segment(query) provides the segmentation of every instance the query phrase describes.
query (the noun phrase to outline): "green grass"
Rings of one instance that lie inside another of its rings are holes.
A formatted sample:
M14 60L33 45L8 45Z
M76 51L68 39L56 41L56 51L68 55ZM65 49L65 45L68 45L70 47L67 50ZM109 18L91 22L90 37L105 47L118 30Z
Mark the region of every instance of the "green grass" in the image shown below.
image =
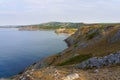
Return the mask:
M92 57L91 56L90 54L86 55L81 55L70 58L67 60L61 63L57 64L57 66L61 66L74 64L79 63Z
M90 34L87 34L86 36L88 41L89 40L93 38L98 35L99 35L99 32L97 31L94 32Z
M74 46L74 47L78 47L78 46L77 42Z

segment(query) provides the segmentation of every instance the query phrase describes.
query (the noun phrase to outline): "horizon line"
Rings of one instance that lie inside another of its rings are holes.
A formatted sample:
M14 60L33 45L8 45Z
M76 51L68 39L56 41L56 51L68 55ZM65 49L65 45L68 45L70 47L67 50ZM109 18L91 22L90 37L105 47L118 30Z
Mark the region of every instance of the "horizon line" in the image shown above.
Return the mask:
M26 26L35 25L39 25L48 23L52 23L56 22L61 23L77 23L90 24L120 24L120 22L77 22L65 21L50 21L46 22L37 23L29 24L12 24L8 25L10 24L4 25L0 25L0 27L8 26L6 27L10 26L8 27L19 26Z

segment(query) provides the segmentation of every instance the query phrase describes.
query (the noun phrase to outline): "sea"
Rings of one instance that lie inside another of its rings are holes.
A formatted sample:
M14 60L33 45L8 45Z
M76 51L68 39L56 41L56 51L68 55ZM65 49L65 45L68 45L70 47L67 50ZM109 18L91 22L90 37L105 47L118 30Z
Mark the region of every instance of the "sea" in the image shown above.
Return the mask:
M67 44L63 41L70 35L64 34L57 34L53 31L55 30L47 30L29 31L20 31L16 28L0 28L0 78L5 78L13 76L23 71L32 64L42 59L47 57L58 53L62 51L66 48L67 48Z

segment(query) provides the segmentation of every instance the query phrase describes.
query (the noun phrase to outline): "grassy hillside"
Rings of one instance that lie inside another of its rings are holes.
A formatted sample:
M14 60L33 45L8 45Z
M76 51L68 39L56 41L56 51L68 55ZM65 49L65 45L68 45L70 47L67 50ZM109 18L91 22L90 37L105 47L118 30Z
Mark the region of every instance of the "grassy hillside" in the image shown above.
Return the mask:
M63 66L64 65L71 65L76 64L93 57L100 57L105 56L118 51L120 50L120 27L119 25L109 26L94 25L90 26L86 25L88 26L84 26L80 28L79 29L75 34L71 36L67 39L66 40L68 43L69 44L69 48L68 48L61 53L56 56L49 57L48 60L46 58L46 62L47 62L53 65Z

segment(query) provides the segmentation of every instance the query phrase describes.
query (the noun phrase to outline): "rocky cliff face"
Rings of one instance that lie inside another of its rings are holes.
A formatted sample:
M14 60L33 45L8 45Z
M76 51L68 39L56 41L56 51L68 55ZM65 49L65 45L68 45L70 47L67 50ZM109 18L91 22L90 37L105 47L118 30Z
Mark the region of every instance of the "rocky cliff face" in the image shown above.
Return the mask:
M101 58L95 57L94 57L82 62L82 63L76 65L76 66L74 67L83 69L86 68L95 68L93 67L99 68L105 66L110 66L111 65L120 63L120 52L116 52L116 53L108 55L109 56L99 57Z

